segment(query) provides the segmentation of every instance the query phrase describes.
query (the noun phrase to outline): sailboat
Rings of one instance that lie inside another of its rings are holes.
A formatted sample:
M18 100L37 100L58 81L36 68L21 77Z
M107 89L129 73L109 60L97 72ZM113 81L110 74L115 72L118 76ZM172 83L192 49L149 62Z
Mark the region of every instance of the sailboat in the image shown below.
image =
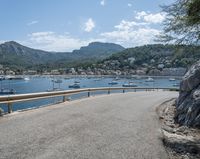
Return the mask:
M1 84L0 95L5 95L14 94L17 92L13 89L8 88L10 89L7 88L3 88L3 84L2 83L4 79L4 77L2 77L0 78ZM10 86L10 81L9 83L9 88Z
M52 80L51 79L53 86L52 87L54 88L46 90L49 92L58 91L60 91L61 90L60 85L62 82L62 80L60 79L54 79L54 76ZM60 86L56 87L55 87L55 83L56 83Z

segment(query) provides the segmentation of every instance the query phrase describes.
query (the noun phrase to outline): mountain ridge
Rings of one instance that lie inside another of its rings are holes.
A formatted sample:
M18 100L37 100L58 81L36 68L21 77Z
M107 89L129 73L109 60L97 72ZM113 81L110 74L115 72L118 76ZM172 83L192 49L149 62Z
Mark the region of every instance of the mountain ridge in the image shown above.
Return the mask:
M25 66L23 67L34 65L49 63L54 63L60 60L61 61L65 63L66 63L78 60L88 60L94 58L100 59L103 58L107 57L116 52L119 52L125 49L121 46L116 44L110 43L93 42L91 43L87 46L82 47L78 50L75 50L71 52L52 52L35 49L22 45L14 41L9 41L4 43L0 44L0 64L2 64L8 66L12 65L17 66ZM99 49L103 47L104 45L104 49Z

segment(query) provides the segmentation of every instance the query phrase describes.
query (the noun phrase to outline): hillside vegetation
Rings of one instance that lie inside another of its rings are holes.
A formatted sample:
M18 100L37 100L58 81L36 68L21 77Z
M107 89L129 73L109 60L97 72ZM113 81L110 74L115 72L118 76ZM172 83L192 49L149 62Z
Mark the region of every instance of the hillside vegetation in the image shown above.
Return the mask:
M111 55L110 57L96 63L95 66L97 67L101 67L105 65L109 68L121 69L126 68L131 68L136 69L139 67L153 67L157 68L159 66L158 65L169 68L172 67L187 67L194 63L196 61L200 59L200 47L194 46L188 45L190 46L182 45L179 46L175 45L169 45L156 44L152 45L147 45L133 48L125 49L124 51Z

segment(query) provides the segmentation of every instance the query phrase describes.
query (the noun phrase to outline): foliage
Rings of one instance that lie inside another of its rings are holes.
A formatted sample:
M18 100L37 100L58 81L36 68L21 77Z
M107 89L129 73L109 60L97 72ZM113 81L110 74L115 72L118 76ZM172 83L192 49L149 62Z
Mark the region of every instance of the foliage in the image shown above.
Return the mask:
M160 41L169 42L175 42L179 44L181 43L184 44L199 44L200 36L200 0L177 0L176 2L171 5L162 7L164 12L166 13L166 19L164 22L164 31L162 35L159 38Z
M187 45L168 45L156 44L152 45L148 45L132 48L127 49L121 52L114 54L108 58L107 58L96 63L96 67L99 68L105 67L106 64L106 68L115 69L135 69L143 67L143 66L150 69L151 68L155 67L156 69L159 64L164 64L166 68L167 67L183 67L187 68L195 62L200 59L200 48L199 46ZM129 60L130 58L135 59L132 63Z

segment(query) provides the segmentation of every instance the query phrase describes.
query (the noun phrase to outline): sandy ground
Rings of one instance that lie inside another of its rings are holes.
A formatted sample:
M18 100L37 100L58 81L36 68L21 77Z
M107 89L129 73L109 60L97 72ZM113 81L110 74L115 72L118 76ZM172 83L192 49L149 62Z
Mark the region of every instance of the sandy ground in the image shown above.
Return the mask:
M76 158L83 159L87 158L94 159L98 158L107 159L128 159L132 158L137 159L163 159L168 158L167 154L160 138L161 133L158 118L155 111L156 107L164 101L178 96L178 93L174 92L161 91L157 92L139 92L120 94L114 94L88 98L56 105L29 111L17 113L0 118L0 159L7 159L56 159Z

